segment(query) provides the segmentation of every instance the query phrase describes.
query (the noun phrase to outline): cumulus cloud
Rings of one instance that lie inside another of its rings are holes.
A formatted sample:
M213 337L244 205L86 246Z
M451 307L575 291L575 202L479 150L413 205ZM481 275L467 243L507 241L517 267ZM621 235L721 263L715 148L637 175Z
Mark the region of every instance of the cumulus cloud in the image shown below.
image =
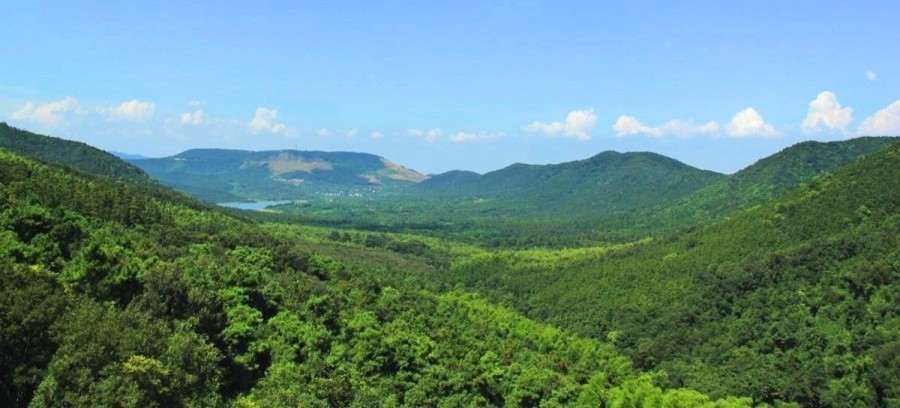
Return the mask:
M802 125L804 131L809 132L816 132L820 130L820 126L823 125L833 131L839 131L844 132L846 127L852 120L852 115L853 109L849 107L842 107L838 102L834 93L826 91L820 93L814 101L810 102L808 114Z
M436 141L442 134L442 133L441 129L431 129L426 132L425 139L427 142L432 143Z
M643 124L636 118L631 116L621 115L613 126L613 128L619 137L643 134L656 137L671 135L681 138L689 138L698 134L718 134L720 126L718 122L711 121L701 125L694 125L693 120L671 120L659 127L650 127Z
M621 115L613 126L613 128L616 132L617 136L628 136L640 134L645 134L658 137L663 136L663 131L658 128L654 128L643 125L639 120L631 116Z
M198 109L193 112L182 113L180 116L180 123L188 125L199 125L203 123L205 114L203 110Z
M11 119L35 122L44 125L54 125L59 123L68 112L76 110L79 106L78 100L72 97L67 97L61 100L48 103L44 105L38 106L32 102L28 102L20 109L12 113Z
M554 135L559 133L564 130L564 125L560 122L555 122L547 124L537 121L525 126L525 131L533 133L545 133L550 135Z
M192 100L188 102L188 105L192 107L202 107L206 105L206 101Z
M383 139L384 137L383 133L382 133L379 131L375 131L371 133L371 138L377 140Z
M494 140L502 136L502 133L497 133L481 132L475 133L463 132L459 132L449 136L448 139L452 142L476 142L489 141Z
M353 138L357 136L359 132L358 129L351 129L346 133L346 137L351 138Z
M688 138L698 134L718 134L720 129L719 123L715 121L710 121L704 124L698 125L694 125L692 120L672 120L663 124L662 129L666 134L670 134L682 138Z
M156 107L153 103L134 100L124 102L105 111L111 119L115 119L135 121L144 121L152 117Z
M327 137L331 136L332 132L328 129L326 128L322 128L316 133L321 137Z
M276 110L263 107L258 107L255 112L254 117L247 125L253 132L257 133L265 130L274 133L279 133L288 134L288 128L282 123L274 122L277 116L277 112Z
M885 108L880 110L873 115L862 122L858 130L858 134L863 135L875 136L890 135L900 135L900 100L897 100Z
M406 134L413 137L423 137L426 142L432 143L438 140L442 134L442 130L438 128L434 128L426 131L419 129L407 129Z
M566 119L565 123L558 122L546 123L536 121L526 126L524 131L532 133L542 133L553 136L560 135L573 138L580 140L587 140L591 137L589 133L596 123L597 118L592 109L586 110L576 110L569 113Z
M565 128L563 133L567 136L573 137L580 140L587 140L591 137L588 133L593 127L596 124L597 118L592 109L588 110L580 110L570 112L566 119Z
M777 132L771 124L766 123L761 115L751 107L748 108L734 115L727 127L727 135L734 137L744 137L756 135L770 137L777 136Z
M870 70L867 70L865 73L866 77L871 81L876 81L877 79L877 74L874 72Z

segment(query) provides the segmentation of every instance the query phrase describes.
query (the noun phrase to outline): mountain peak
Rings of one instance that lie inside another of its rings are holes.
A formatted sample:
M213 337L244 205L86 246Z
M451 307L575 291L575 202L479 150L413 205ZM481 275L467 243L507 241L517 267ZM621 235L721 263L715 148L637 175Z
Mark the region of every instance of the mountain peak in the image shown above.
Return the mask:
M368 153L285 150L254 151L215 149L192 149L167 158L138 160L133 162L158 179L190 194L211 201L229 201L299 199L317 194L348 193L362 193L416 183L426 179L424 175L393 163L381 157Z

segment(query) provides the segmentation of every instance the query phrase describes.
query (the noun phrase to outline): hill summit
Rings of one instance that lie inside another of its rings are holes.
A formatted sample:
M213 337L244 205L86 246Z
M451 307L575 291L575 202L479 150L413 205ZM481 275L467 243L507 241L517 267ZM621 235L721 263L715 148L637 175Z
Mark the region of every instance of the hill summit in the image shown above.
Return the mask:
M253 151L214 149L193 149L167 158L129 160L162 182L202 199L216 202L231 201L298 199L317 194L357 194L402 186L422 181L427 177L375 155L362 153L287 150Z

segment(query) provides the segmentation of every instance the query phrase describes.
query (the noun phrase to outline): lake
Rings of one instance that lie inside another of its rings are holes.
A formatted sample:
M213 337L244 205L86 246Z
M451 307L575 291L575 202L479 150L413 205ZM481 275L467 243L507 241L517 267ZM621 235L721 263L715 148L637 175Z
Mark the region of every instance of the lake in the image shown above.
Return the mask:
M234 208L244 210L249 210L260 211L270 206L285 204L291 203L291 200L280 200L278 201L267 201L245 202L231 202L217 203L217 205L225 207Z

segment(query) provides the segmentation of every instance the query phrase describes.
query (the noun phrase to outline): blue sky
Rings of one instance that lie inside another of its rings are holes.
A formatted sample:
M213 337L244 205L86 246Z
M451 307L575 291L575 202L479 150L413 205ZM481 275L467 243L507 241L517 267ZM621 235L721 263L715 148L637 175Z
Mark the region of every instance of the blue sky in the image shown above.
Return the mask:
M701 168L729 173L801 140L838 140L863 134L900 135L900 7L888 1L820 1L737 2L705 1L663 2L634 1L350 2L148 2L36 1L5 4L0 34L0 120L35 132L87 142L104 149L162 157L197 147L363 151L377 154L428 174L458 168L486 172L517 162L552 163L586 158L605 150L659 152Z

